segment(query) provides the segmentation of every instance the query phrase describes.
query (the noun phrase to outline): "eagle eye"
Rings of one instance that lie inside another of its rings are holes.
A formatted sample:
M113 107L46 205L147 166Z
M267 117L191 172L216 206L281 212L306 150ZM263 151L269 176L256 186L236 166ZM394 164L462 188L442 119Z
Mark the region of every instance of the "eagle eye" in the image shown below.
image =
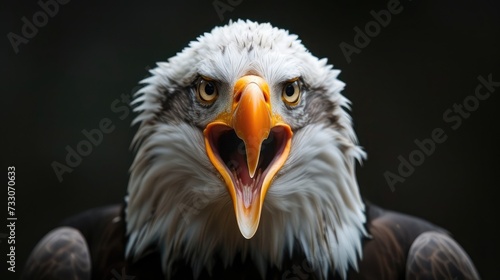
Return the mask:
M300 95L300 88L298 80L288 82L284 85L282 93L282 99L289 105L295 105L298 103Z
M210 103L214 102L218 95L217 87L216 86L215 82L210 80L204 79L203 78L198 82L197 89L198 96L201 101Z

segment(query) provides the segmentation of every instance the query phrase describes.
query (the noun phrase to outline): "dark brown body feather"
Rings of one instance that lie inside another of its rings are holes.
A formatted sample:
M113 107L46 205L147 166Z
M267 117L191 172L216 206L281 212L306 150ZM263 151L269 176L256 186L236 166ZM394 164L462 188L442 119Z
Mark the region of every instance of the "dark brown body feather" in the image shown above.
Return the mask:
M139 260L133 262L124 258L126 240L122 206L117 205L109 207L90 210L64 222L62 228L52 232L41 241L30 257L25 268L23 279L52 279L139 280L166 279L162 273L159 248L154 248ZM460 246L442 229L421 219L385 210L367 203L367 221L366 225L371 237L363 241L363 257L359 264L359 270L350 269L347 279L480 279L470 259ZM281 269L275 267L268 269L266 279L321 279L311 269L302 252L293 252L292 256L283 263ZM199 279L261 279L258 270L248 257L245 262L236 257L232 266L224 269L221 262L217 262L211 277L205 270ZM177 262L173 279L193 279L189 263ZM67 227L78 229L70 234L80 233L82 238L60 239L63 235L68 236ZM91 272L85 269L88 256L90 256ZM331 279L340 279L339 275L331 275ZM52 248L58 246L57 254ZM75 278L66 278L71 274Z

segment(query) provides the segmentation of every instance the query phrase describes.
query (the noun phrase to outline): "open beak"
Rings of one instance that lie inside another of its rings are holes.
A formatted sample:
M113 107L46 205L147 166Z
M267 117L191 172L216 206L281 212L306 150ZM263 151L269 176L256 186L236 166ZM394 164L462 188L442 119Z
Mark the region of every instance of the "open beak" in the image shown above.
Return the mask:
M204 131L205 143L208 156L212 163L222 176L225 182L232 199L239 228L243 236L248 239L254 236L259 224L264 199L268 189L276 173L283 165L290 151L292 132L291 128L283 122L278 114L274 114L271 107L269 87L265 80L258 76L252 75L242 76L235 84L231 108L226 112L221 114L212 122L207 125Z

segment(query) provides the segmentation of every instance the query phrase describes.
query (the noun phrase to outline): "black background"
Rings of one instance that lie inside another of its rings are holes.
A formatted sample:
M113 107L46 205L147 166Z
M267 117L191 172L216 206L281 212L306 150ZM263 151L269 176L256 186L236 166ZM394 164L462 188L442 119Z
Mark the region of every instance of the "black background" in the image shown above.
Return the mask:
M3 1L1 12L1 75L2 168L7 174L7 166L16 166L16 257L16 270L20 271L27 256L37 241L63 218L88 208L121 202L126 190L129 166L132 160L129 144L136 128L130 126L133 115L124 116L112 110L111 103L136 90L138 81L147 75L147 68L174 55L199 35L232 19L242 18L271 23L299 35L306 47L318 57L327 57L335 67L342 70L340 77L347 85L343 93L353 102L352 114L360 143L368 153L368 159L358 171L359 184L364 197L384 207L423 217L449 230L471 256L484 279L497 278L500 243L498 236L498 215L499 129L497 111L499 88L454 131L443 119L443 113L474 93L480 75L500 82L500 10L494 1L401 1L402 12L392 16L391 21L348 63L339 47L341 41L353 45L355 25L363 29L373 18L369 11L385 9L388 1L361 2L357 1L242 1L220 19L211 1L160 1L156 2L88 1L71 1L60 8L27 44L21 44L17 55L6 36L10 32L21 35L23 15L32 21L33 14L42 8L34 1L9 1ZM448 137L403 183L397 183L393 193L382 175L387 171L397 172L399 154L406 158L416 147L413 140L428 138L434 128L443 128ZM103 118L109 118L115 127L71 173L65 173L60 183L50 165L54 160L64 164L67 145L74 148L85 138L81 131L95 129ZM7 240L3 237L0 244L2 276L6 269ZM0 191L0 202L7 204L6 191ZM18 279L19 273L9 273L7 279ZM0 227L0 233L7 233L6 227ZM6 208L0 216L7 218Z

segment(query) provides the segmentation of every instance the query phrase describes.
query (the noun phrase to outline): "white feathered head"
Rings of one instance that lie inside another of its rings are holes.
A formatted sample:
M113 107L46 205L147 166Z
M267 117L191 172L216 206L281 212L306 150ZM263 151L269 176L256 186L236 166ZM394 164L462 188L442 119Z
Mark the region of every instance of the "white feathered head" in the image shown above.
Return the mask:
M347 110L350 102L340 93L345 84L336 79L339 71L311 54L294 35L270 25L239 20L200 36L181 52L151 71L152 76L142 81L145 85L137 94L134 103L139 114L134 123L141 123L134 141L136 156L131 169L126 212L128 240L126 255L137 260L152 245L161 251L164 271L168 276L176 259L183 259L190 263L196 276L204 269L210 270L216 253L228 266L238 253L249 257L263 274L268 265L280 266L287 253L297 249L303 251L307 259L324 277L335 270L344 276L349 266L356 268L361 252L361 237L366 235L364 209L355 178L355 162L365 156L358 146Z

